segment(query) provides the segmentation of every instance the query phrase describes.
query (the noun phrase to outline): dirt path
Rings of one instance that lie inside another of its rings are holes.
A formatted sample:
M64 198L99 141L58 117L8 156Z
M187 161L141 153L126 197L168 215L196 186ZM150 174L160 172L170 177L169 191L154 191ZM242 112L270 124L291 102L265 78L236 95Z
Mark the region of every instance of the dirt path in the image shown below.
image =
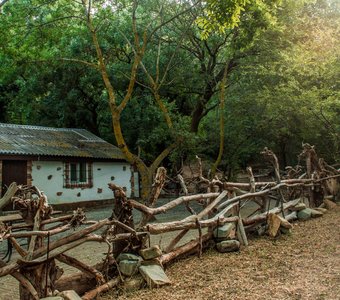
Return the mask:
M213 250L206 252L201 259L194 257L188 258L178 262L169 267L166 273L173 282L172 286L154 290L145 289L134 293L118 295L118 299L146 299L150 300L167 299L273 299L340 299L340 208L335 211L327 213L324 217L294 224L292 235L283 235L274 240L267 237L263 237L250 240L250 245L239 253L221 254ZM112 292L100 298L104 300L117 299L116 293Z

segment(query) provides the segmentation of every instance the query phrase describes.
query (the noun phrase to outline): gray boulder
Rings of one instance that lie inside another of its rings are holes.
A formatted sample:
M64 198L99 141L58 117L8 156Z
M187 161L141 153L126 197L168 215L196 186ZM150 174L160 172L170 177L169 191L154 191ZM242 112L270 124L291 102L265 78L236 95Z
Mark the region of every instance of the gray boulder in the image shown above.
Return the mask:
M320 211L315 209L311 209L311 217L313 218L322 217L323 215L324 214Z
M119 255L116 260L118 263L123 260L129 260L142 261L142 258L139 256L134 254L126 253L123 253L119 254Z
M240 242L236 240L226 240L228 241L223 241L219 243L216 244L216 248L218 252L223 253L230 252L239 251L240 247Z
M143 249L139 251L140 254L144 260L149 260L157 258L161 256L162 254L162 252L158 245L155 245L149 248Z
M299 220L306 220L310 219L312 214L312 210L310 208L306 208L304 209L299 211L297 215Z
M227 223L222 226L220 226L214 229L213 234L214 238L221 239L223 239L228 238L231 232L235 227L235 224L233 223Z
M290 211L298 211L302 210L306 208L306 205L304 203L300 202L298 204L294 206L289 208Z
M124 281L120 287L127 293L136 291L142 288L145 282L142 276L138 275L127 279L125 280Z
M140 261L138 260L121 260L119 263L119 269L122 274L126 276L131 276L137 273L138 272L138 268L140 265Z
M68 300L82 300L80 296L73 290L65 290L67 291L63 291L58 294L59 297L60 295L63 299Z
M171 282L160 265L143 265L139 267L139 270L141 274L147 283L147 285L151 288L153 288L171 284Z

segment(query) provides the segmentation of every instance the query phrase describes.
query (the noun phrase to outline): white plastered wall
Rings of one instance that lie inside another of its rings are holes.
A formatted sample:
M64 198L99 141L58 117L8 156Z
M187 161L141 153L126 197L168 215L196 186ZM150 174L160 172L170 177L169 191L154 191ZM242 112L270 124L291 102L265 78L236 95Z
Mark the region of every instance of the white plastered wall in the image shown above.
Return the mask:
M112 199L113 195L112 191L108 189L107 183L113 182L119 186L126 187L128 197L130 197L131 191L131 173L130 164L123 162L93 162L92 166L93 174L93 188L64 188L64 180L63 176L64 172L64 165L62 161L32 161L32 184L36 186L47 195L50 204L54 204L75 202ZM138 175L134 172L135 182L135 197L138 197Z

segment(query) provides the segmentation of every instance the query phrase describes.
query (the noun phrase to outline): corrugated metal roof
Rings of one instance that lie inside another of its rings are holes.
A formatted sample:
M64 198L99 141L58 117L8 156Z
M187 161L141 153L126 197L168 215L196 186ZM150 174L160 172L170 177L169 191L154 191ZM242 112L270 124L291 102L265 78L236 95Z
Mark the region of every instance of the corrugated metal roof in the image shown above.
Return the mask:
M35 126L10 124L0 123L0 154L19 155L61 156L75 157L94 158L117 159L125 159L122 153L117 146L112 145L91 133L83 129L78 129L58 128Z

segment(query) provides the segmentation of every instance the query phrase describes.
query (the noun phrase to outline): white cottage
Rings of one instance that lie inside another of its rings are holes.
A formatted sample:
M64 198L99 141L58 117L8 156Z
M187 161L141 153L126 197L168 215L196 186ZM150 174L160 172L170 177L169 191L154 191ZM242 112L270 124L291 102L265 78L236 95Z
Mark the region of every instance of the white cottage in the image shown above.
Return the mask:
M68 204L80 202L87 204L99 201L103 204L113 198L112 191L108 189L107 183L113 182L125 189L128 197L139 197L138 173L124 160L124 156L119 149L84 129L72 129L19 125L0 123L0 196L5 192L10 183L14 181L20 184L35 185L46 194L51 204L56 204L61 207Z

